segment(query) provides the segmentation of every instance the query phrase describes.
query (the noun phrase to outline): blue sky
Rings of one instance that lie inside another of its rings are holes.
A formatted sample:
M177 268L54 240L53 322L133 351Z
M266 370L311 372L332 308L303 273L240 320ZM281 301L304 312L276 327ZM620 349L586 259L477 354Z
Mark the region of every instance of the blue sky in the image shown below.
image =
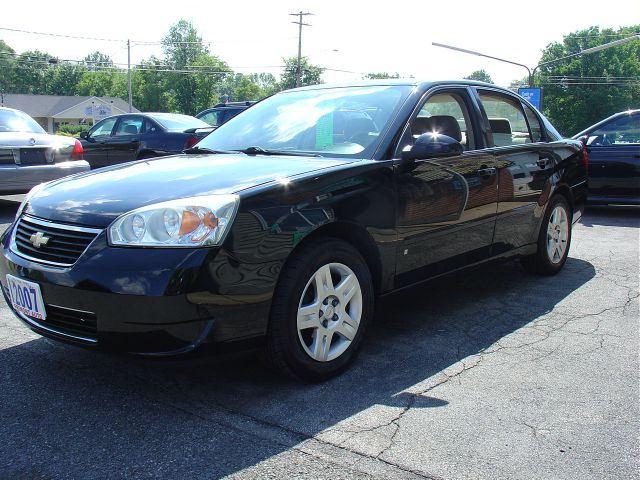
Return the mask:
M114 41L97 41L45 36L0 30L0 37L17 51L40 49L64 59L80 59L96 49L110 55L117 63L127 63L125 38L133 39L132 63L161 52L159 45L143 45L135 41L157 42L166 34L170 26L182 17L192 21L211 50L237 71L246 73L267 71L279 75L282 56L297 55L297 28L289 14L300 10L315 14L304 19L313 26L303 28L303 55L308 55L313 63L329 68L323 77L328 83L360 79L363 73L385 71L420 78L460 78L477 69L485 68L497 83L504 84L526 75L526 69L430 46L433 41L478 51L534 67L538 62L543 48L567 34L591 26L614 27L640 24L640 0L578 1L538 0L534 2L492 1L479 2L466 0L451 2L401 0L390 2L291 0L267 2L250 0L239 2L202 1L158 2L151 8L151 2L114 2L101 5L94 2L78 4L68 9L62 3L36 0L3 9L0 19L0 27L40 32L118 40Z

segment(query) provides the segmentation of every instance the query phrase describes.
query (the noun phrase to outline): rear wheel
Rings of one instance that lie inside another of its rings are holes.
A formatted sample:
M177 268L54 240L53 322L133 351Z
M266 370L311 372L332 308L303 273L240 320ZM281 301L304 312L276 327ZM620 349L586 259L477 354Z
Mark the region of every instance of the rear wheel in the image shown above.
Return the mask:
M324 239L311 243L294 254L285 268L275 294L271 313L267 347L269 356L273 364L282 371L308 381L321 381L332 377L344 370L354 358L373 313L373 287L371 277L366 263L358 251L349 244L336 239Z
M523 267L529 272L545 275L552 275L558 273L565 264L569 251L571 239L572 219L567 200L561 195L556 195L551 200L544 217L538 240L536 253L521 259Z

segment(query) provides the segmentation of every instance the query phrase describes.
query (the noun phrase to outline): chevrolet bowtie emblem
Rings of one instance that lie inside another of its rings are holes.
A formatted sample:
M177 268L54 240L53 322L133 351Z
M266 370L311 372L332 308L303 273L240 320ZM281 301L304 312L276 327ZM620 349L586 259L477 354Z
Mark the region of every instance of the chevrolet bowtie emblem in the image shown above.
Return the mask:
M50 237L46 237L42 232L36 232L35 234L31 235L30 240L34 247L39 248L42 246L47 244L50 239Z

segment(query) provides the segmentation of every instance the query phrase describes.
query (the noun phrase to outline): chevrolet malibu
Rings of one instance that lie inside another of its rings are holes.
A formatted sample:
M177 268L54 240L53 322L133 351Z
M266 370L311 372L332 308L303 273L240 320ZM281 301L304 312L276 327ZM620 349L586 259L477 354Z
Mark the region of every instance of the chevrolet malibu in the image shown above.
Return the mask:
M223 125L182 155L132 162L40 185L29 193L1 240L0 279L7 304L28 327L45 336L86 347L158 356L177 355L203 349L238 348L248 340L264 342L269 360L284 372L306 380L319 381L340 373L354 358L373 315L375 297L463 268L496 259L519 258L527 271L548 275L560 272L568 256L573 224L580 218L587 192L585 156L581 142L562 139L547 119L522 98L497 86L469 81L427 82L384 81L337 86L314 86L282 92L260 102Z

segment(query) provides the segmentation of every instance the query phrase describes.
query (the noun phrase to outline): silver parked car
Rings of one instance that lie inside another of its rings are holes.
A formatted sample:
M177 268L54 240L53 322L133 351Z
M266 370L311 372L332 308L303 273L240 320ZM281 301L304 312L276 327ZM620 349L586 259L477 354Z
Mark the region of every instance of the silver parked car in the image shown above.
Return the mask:
M83 160L83 147L77 139L63 136L47 134L41 126L27 114L19 110L8 108L0 107L0 194L24 193L38 184L73 174L89 170L89 164Z

